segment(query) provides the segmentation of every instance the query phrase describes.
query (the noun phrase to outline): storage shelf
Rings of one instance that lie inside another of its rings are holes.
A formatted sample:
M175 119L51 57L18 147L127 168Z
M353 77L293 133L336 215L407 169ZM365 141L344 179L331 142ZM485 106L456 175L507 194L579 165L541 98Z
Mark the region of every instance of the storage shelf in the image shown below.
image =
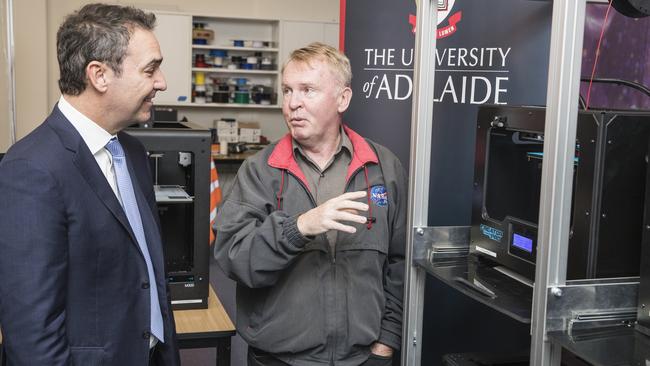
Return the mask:
M278 75L280 71L274 70L254 70L238 69L216 68L199 68L193 67L191 70L194 72L218 73L231 74L243 74L266 75Z
M417 265L423 268L429 273L448 285L466 295L520 322L525 323L531 323L532 299L533 288L507 276L490 265L484 262L474 255L470 255L451 259L433 260L420 259L415 261Z
M562 331L548 333L548 337L550 341L567 349L590 364L596 366L639 365L645 365L650 357L650 338L627 326L620 326L609 328L602 328L570 333Z
M187 193L184 188L178 185L154 185L154 188L156 203L161 204L193 203L194 198ZM159 155L162 157L162 154Z
M227 46L205 45L199 45L193 44L192 47L193 49L214 50L223 50L242 51L265 52L272 52L276 53L279 52L279 48L273 48L263 47L259 48L255 47L245 47Z
M235 18L181 13L160 13L160 26L156 30L163 53L167 55L162 66L168 78L168 90L156 98L155 105L198 110L209 108L236 111L249 110L253 115L247 118L257 118L256 113L276 112L282 107L276 103L271 105L227 103L228 99L215 99L226 103L213 103L210 96L205 100L210 103L193 103L190 97L194 77L203 73L208 78L225 80L212 80L222 85L226 84L230 85L233 80L226 81L225 79L246 79L248 87L264 85L263 94L271 94L271 97L264 96L265 101L275 101L274 95L279 94L280 84L280 20ZM208 54L212 50L221 50L231 55L243 57L241 62L246 61L256 53L263 56L255 56L262 65L231 65L237 69L229 69L230 57L223 58L224 67L214 67ZM196 22L204 24L205 29L213 31L213 37L205 42L210 44L192 44L193 28ZM194 58L199 54L204 54L207 63L198 63L201 67L197 67ZM247 47L235 47L232 40L244 40ZM251 66L255 69L248 69L243 66ZM190 72L178 72L186 69Z
M225 103L189 103L179 102L177 103L164 103L156 104L156 106L182 107L193 108L212 108L217 107L221 108L248 109L280 109L282 106L275 104L271 105L251 104Z

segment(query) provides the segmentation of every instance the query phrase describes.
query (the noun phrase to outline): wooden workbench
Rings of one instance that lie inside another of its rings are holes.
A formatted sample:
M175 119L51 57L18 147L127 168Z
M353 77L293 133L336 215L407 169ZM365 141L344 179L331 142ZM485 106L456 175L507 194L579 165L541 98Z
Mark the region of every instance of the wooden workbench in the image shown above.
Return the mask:
M178 310L174 311L177 336L180 349L193 348L209 348L213 347L217 348L216 363L219 366L230 366L230 360L231 337L235 334L235 327L222 305L219 299L211 286L209 288L208 309L184 310Z

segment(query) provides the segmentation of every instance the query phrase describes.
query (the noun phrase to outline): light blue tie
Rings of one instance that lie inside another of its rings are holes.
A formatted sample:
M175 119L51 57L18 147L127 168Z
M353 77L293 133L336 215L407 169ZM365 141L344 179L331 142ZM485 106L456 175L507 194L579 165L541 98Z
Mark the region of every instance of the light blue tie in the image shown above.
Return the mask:
M147 245L141 218L126 161L123 149L117 138L112 138L106 146L113 158L113 163L119 194L121 198L122 205L145 260L147 267L150 286L150 311L151 333L159 340L164 342L163 323L159 301L154 271Z

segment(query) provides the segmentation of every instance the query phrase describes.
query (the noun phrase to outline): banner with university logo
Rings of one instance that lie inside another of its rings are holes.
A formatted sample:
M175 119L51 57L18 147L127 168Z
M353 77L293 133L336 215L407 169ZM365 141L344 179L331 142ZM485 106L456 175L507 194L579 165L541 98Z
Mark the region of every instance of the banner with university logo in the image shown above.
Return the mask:
M438 0L437 43L435 58L434 116L431 148L429 226L470 225L476 119L480 104L545 105L552 8L552 2L525 0ZM352 64L354 97L344 120L351 128L391 149L406 167L409 163L412 83L414 56L415 29L418 0L341 0L341 45ZM425 325L437 327L427 333L436 340L426 343L427 332L425 328L422 364L441 364L441 352L458 352L458 345L464 343L468 351L485 351L496 348L514 350L529 343L528 326L506 323L512 321L446 288L428 279L425 305ZM480 329L498 328L501 339L483 330L472 331L474 323L483 323ZM465 327L460 338L444 331L454 332L458 326ZM432 313L427 314L427 302L433 303Z
M431 225L464 225L470 223L474 143L477 111L480 104L537 105L545 104L552 4L548 2L525 0L438 0L439 11L437 35L436 69L434 94L435 112L432 142L432 170L430 200L432 204L429 210ZM353 101L345 117L345 122L363 135L382 143L396 153L404 165L408 166L409 153L412 83L414 52L416 5L415 0L343 0L345 16L341 21L345 52L351 60L353 75Z

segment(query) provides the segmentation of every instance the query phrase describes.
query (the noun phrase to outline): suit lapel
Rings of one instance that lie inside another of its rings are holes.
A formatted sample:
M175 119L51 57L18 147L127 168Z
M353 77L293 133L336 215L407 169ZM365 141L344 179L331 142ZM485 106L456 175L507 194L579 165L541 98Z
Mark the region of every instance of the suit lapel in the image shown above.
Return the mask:
M82 175L90 187L96 194L101 201L128 233L131 238L132 243L139 249L136 239L126 216L116 196L99 167L95 159L79 134L69 121L63 115L56 106L47 121L60 137L63 144L66 148L74 153L73 157L73 161L80 174Z

